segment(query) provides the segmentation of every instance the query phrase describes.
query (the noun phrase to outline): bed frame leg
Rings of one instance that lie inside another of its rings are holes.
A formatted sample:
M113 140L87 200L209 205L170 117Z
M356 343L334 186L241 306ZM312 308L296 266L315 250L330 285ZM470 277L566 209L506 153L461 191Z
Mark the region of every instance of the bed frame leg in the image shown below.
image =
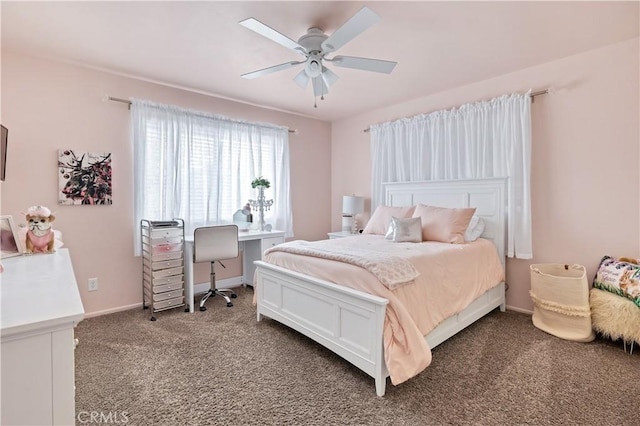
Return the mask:
M260 322L262 318L262 314L258 312L257 315L257 322Z
M504 303L500 304L499 308L501 312L506 312L506 302L502 302Z
M382 397L385 395L386 383L386 377L384 378L376 378L375 380L376 392L377 396Z

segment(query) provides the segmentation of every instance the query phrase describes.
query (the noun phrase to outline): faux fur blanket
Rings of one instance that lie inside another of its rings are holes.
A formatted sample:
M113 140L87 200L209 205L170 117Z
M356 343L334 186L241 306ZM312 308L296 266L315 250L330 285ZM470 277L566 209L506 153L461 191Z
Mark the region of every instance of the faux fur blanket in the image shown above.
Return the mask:
M398 256L389 255L388 253L351 247L347 249L338 248L331 244L329 240L324 240L311 242L299 240L277 245L265 251L265 255L272 252L278 251L301 255L310 256L352 264L363 268L372 274L386 287L392 290L398 286L411 282L418 277L419 273L410 261Z
M626 298L593 287L590 291L591 318L594 329L602 334L615 340L621 338L627 342L634 341L640 344L640 309L631 301Z

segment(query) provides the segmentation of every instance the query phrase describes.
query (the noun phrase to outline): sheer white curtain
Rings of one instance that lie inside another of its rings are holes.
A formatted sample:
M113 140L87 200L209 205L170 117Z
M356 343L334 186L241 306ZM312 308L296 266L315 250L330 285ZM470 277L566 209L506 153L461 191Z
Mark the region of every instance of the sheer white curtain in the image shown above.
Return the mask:
M531 101L530 92L523 94L506 95L487 101L468 104L456 109L435 112L372 126L370 130L372 159L372 209L384 202L383 182L508 177L508 203L507 256L528 259L532 257L530 174L531 152Z
M257 177L262 176L270 181L271 187L265 191L265 198L275 200L270 210L265 213L265 222L271 224L273 228L286 231L287 238L293 236L293 221L290 194L288 128L273 125L232 120L224 117L133 99L131 107L131 130L134 152L134 216L136 233L135 248L136 254L140 253L139 223L141 219L160 220L179 218L185 219L186 232L191 233L195 227L220 222L231 222L233 214L258 195L256 190L251 187L251 181ZM254 221L259 216L254 211Z

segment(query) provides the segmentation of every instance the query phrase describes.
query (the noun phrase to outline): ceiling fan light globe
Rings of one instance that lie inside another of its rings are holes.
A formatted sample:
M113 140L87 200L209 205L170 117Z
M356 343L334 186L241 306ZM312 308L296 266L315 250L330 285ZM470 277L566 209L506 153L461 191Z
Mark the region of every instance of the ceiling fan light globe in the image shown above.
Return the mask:
M310 79L307 74L305 70L301 70L294 78L294 80L298 86L304 89L307 85Z
M322 78L327 87L329 87L333 85L338 79L339 78L336 74L326 67L322 66Z
M312 58L310 58L305 66L305 70L308 76L312 78L317 77L321 74L322 70L322 66L319 60Z

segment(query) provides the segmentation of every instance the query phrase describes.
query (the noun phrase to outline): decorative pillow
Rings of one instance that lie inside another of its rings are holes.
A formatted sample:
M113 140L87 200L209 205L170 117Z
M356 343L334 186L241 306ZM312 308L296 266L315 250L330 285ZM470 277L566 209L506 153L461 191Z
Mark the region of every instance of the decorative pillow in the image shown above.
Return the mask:
M414 206L404 207L395 207L380 205L376 209L363 231L364 234L372 234L385 235L392 217L403 218L407 218L411 217L414 211Z
M471 242L477 240L481 235L484 230L485 226L484 220L476 214L474 214L471 219L467 228L465 232L464 237L465 242Z
M594 287L631 299L640 308L640 266L631 259L618 259L605 255L601 261L593 281Z
M423 241L435 241L459 244L464 243L464 234L475 211L475 208L449 208L429 206L420 204L414 210L413 217L421 217L422 221L422 235Z
M420 217L412 218L400 218L392 217L386 234L385 235L385 240L389 240L395 242L422 242L422 225Z

